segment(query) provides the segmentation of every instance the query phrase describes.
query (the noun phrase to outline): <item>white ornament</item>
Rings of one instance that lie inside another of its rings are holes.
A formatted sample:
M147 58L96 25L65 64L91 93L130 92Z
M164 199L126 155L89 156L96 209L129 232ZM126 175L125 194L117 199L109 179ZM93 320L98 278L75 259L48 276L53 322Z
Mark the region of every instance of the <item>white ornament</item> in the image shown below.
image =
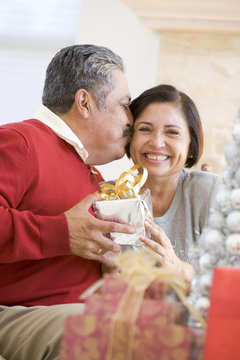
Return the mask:
M228 236L226 240L226 246L228 251L233 254L239 254L240 256L240 235L239 233L235 233Z
M207 268L211 266L211 258L210 254L206 254L208 253L204 254L200 257L199 262L200 266L203 268Z
M207 231L204 238L205 246L207 248L211 247L215 247L216 248L221 246L222 245L223 237L222 233L219 230L215 229L211 229Z
M200 286L201 286L203 290L208 291L212 284L212 275L209 273L205 273L207 274L202 275L199 280L200 284Z
M240 141L240 123L236 123L233 129L232 134L234 139L238 141Z
M223 181L226 186L230 186L232 182L232 180L234 176L234 171L232 167L228 166L226 166L223 171L222 177L223 179Z
M232 207L230 199L230 191L227 189L221 189L217 192L216 197L216 201L221 211L226 213L230 211Z
M236 171L235 175L235 179L238 185L240 185L240 168Z
M231 202L233 206L234 207L238 209L240 209L240 188L235 188L237 189L232 190L230 196Z
M217 211L212 211L209 216L208 225L213 228L220 229L223 227L225 220L225 219L222 213Z
M195 306L197 310L201 312L205 312L209 307L210 303L209 299L206 297L203 296L198 299L197 300Z
M239 149L240 151L239 145L237 141L231 141L227 146L225 150L225 158L228 164L232 166L235 166L239 164L240 162L240 154Z
M227 226L230 230L235 232L240 231L240 211L233 211L227 216L226 221Z

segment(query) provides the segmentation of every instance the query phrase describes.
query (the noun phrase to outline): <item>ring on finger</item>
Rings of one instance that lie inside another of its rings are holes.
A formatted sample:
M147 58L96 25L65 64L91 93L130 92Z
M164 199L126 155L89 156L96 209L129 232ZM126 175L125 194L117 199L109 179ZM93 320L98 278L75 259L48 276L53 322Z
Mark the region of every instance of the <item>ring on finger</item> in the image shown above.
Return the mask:
M100 247L97 253L97 255L101 255L103 251L102 247L101 249Z

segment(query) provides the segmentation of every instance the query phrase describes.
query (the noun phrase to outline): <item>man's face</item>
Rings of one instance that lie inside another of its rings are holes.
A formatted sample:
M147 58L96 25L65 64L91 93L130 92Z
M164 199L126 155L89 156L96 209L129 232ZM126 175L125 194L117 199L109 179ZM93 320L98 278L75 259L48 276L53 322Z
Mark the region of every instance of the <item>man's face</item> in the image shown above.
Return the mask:
M87 149L89 153L87 163L97 165L103 164L122 158L125 153L125 146L130 140L130 135L129 126L132 126L132 115L129 109L130 95L126 78L122 71L118 70L113 70L113 79L116 87L108 95L105 102L105 109L99 110L95 101L94 100L91 116L91 148Z

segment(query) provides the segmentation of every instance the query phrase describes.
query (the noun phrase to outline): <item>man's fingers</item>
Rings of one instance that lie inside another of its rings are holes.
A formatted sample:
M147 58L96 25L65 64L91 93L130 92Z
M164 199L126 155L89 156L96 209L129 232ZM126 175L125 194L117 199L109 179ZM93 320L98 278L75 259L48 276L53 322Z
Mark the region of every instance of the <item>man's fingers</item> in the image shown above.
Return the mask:
M126 223L122 223L99 220L100 219L96 219L94 220L98 221L98 228L101 232L106 234L109 233L116 233L114 232L121 233L131 234L135 233L135 229L133 225Z
M88 210L88 209L92 206L93 202L101 200L101 195L99 194L88 194L85 198L81 200L79 204L81 204L81 208L84 208Z
M96 216L97 218L105 221L121 223L122 224L127 224L127 222L120 217L115 215L105 215L100 213L98 209L96 212L97 215Z
M206 163L205 163L201 165L201 170L203 171L212 173L212 169L211 165L210 165Z

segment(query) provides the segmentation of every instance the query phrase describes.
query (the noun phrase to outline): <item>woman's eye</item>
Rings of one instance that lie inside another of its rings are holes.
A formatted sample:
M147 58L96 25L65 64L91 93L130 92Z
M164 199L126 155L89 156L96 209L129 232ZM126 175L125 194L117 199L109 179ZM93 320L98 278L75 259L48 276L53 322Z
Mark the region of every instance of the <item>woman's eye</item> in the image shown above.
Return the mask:
M150 131L150 128L146 127L141 127L137 130L139 131L144 132Z
M171 135L178 135L179 134L177 130L168 130L167 133Z

